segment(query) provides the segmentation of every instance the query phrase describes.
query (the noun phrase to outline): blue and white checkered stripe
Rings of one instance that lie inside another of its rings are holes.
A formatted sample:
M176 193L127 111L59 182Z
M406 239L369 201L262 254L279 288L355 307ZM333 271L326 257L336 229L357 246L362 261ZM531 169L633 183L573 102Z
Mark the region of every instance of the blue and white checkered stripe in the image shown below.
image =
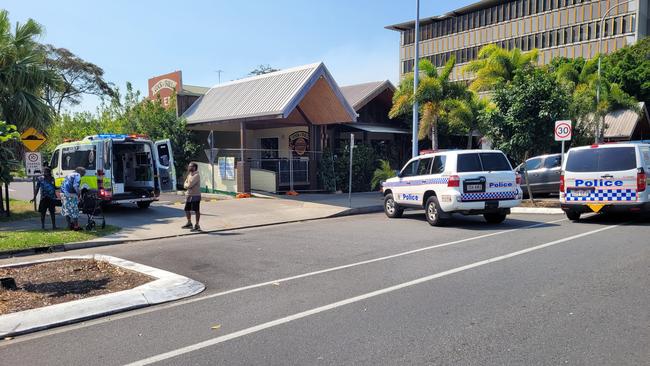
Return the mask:
M442 184L447 185L449 178L432 178L430 179L421 180L417 179L408 180L409 184L405 181L399 182L385 182L381 185L385 188L391 187L412 186L424 185L437 184Z
M637 194L635 190L629 189L609 189L607 190L592 191L588 196L581 197L579 196L573 196L570 190L566 195L566 201L588 202L599 201L637 201Z
M461 201L471 201L494 200L511 200L516 198L518 191L506 191L504 192L497 192L475 193L465 193L461 194Z

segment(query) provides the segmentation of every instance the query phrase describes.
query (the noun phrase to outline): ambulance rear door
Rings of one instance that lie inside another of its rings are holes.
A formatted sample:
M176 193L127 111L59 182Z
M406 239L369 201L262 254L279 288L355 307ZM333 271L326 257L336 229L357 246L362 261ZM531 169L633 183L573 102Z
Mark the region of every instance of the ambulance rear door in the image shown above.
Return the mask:
M174 162L170 139L155 141L154 158L156 162L155 166L157 170L156 174L158 182L157 182L161 192L172 192L176 190L176 178L174 166Z

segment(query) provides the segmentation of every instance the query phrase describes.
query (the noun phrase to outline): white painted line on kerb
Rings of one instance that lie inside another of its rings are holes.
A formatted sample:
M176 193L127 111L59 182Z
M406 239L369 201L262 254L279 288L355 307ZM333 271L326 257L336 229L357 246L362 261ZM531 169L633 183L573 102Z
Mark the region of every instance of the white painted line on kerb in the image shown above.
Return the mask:
M618 227L625 224L618 224L620 225L609 226L557 240L536 246L483 260L399 284L343 300L278 319L228 334L147 358L125 365L127 366L143 366L162 361L195 351L270 328L340 307L420 284L453 274L525 254L559 244L608 230Z
M83 323L32 335L27 335L7 343L0 344L0 347L33 339L56 334L122 319L158 311L231 294L290 281L314 276L373 263L409 255L438 248L455 245L496 236L556 223L568 220L565 218L525 226L462 239L407 251L386 256L329 268L250 285L208 295L177 301L170 303L157 306L116 315L106 318L88 321Z

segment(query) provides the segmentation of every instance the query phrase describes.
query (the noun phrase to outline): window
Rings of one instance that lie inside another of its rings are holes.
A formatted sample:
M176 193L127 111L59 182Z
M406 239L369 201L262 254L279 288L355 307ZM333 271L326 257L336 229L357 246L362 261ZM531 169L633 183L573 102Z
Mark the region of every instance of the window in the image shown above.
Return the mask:
M84 147L85 150L81 150L79 146L74 147L64 148L62 150L62 170L73 170L78 167L82 167L91 170L95 170L95 152L96 154L95 146Z
M414 160L409 163L405 166L401 172L400 177L409 177L414 176L417 174L418 168L418 160Z
M51 158L51 160L49 166L51 168L58 168L59 164L59 158L60 152L59 150L55 150Z
M601 35L601 31L600 22L596 22L596 25L595 38L599 38Z
M572 43L571 42L571 28L566 27L564 31L564 44Z
M435 156L433 162L433 164L431 170L431 174L441 174L445 171L446 156Z
M495 153L479 153L480 158L482 165L484 171L511 171L512 169L507 159L503 153L493 152Z
M167 167L170 165L170 157L169 146L166 144L161 144L156 146L157 150L158 160L160 165Z
M610 32L609 29L610 29L609 25L609 21L607 20L605 20L604 25L604 36L606 37L610 35L609 32Z
M536 170L542 167L542 159L540 158L534 158L526 161L525 168L528 171Z
M498 14L498 9L495 5L495 7L492 7L491 12L492 14L491 19L491 23L495 23L498 22L497 17L498 19L497 12Z
M628 31L628 16L622 18L622 33L627 33Z
M586 37L588 40L593 39L592 28L592 24L588 24L587 27L587 32Z
M457 170L459 173L464 172L469 172L482 171L481 162L478 153L472 153L468 154L459 154L457 162Z
M261 159L279 159L279 138L260 138Z
M613 18L613 23L612 34L615 35L620 33L618 27L618 18Z
M422 158L424 159L420 159L417 170L417 175L426 175L430 174L430 167L432 160L432 158Z
M585 29L586 25L582 25L581 27L580 25L579 37L579 41L581 41L585 40Z
M574 150L569 154L567 162L566 170L573 172L599 172L618 171L635 169L637 167L636 158L636 152L634 147L615 147L613 148L602 148L578 150Z
M551 156L546 158L544 162L544 168L551 169L556 168L561 166L561 158L558 154L558 156Z

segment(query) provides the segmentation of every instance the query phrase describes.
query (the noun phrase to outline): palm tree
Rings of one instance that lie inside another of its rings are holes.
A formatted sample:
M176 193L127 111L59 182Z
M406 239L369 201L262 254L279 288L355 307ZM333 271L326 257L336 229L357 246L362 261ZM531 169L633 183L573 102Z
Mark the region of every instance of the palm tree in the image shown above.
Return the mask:
M604 118L610 112L621 109L627 109L638 110L638 105L635 99L623 91L618 84L608 82L605 77L600 80L600 102L597 104L596 92L598 88L597 65L597 57L587 61L581 58L572 60L564 58L556 61L550 66L558 81L567 91L571 95L570 112L572 117L577 123L578 128L594 135L602 142L605 130Z
M473 132L481 129L479 122L479 116L481 112L490 106L490 102L485 98L481 98L475 93L467 89L462 98L450 99L447 103L448 111L446 114L447 123L450 127L450 131L460 133L467 133L468 140L467 143L467 149L471 149Z
M440 121L451 118L455 108L462 97L465 88L462 84L454 83L449 80L452 70L455 65L455 59L453 56L444 66L440 72L429 60L425 59L419 62L419 67L421 71L418 88L414 93L413 86L413 73L406 75L402 80L393 98L393 105L389 113L390 119L399 116L407 116L411 114L413 104L416 99L419 104L420 112L419 130L417 138L422 139L430 137L433 149L438 149L438 126Z
M392 169L388 160L380 160L380 167L373 172L373 176L371 182L371 189L377 189L381 183L395 176L396 174L395 170Z
M60 85L60 79L54 72L47 69L44 64L46 55L36 40L43 32L41 25L31 19L22 24L17 23L12 34L8 11L0 9L0 117L20 130L30 127L44 129L52 121L52 112L41 96L45 86L55 88Z
M519 49L506 50L494 44L491 44L484 47L479 51L478 58L472 61L462 69L466 72L473 72L475 75L475 79L470 85L470 89L474 91L487 91L491 90L497 85L502 82L507 82L513 79L514 75L519 71L534 65L538 58L539 52L536 48L527 52L523 52Z

